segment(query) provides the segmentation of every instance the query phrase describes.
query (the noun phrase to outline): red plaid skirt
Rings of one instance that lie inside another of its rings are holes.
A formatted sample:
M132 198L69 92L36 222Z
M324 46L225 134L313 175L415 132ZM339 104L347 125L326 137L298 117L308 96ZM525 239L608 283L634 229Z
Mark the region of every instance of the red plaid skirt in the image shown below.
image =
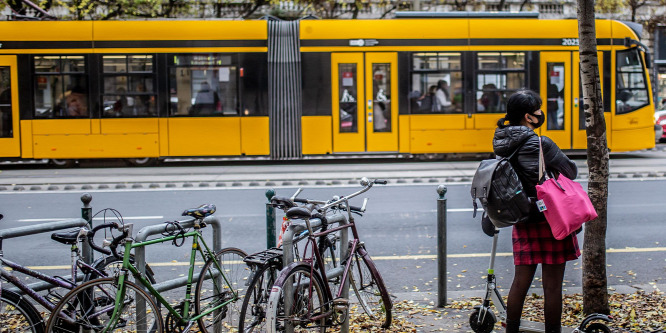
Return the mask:
M549 225L546 220L538 223L514 224L512 236L514 263L516 265L551 264L559 264L576 259L581 255L577 238L575 233L573 233L562 240L556 240L553 236Z

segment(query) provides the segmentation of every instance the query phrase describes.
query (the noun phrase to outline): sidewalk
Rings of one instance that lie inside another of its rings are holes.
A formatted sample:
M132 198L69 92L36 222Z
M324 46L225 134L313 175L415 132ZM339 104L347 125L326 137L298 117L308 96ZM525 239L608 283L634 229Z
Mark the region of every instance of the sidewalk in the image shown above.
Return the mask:
M396 293L394 302L396 306L394 310L394 318L400 321L404 320L411 323L410 327L415 327L415 332L473 332L469 324L469 317L473 311L472 307L477 303L471 300L480 300L484 295L484 290L468 290L447 292L447 306L443 308L436 308L437 292L428 292ZM654 291L666 290L666 284L650 284L646 285L619 285L609 287L609 294L634 295L640 290L650 293ZM656 312L657 318L638 318L639 323L642 319L648 324L661 323L660 329L666 330L666 312L659 308L647 309ZM629 332L629 330L619 328L618 324L622 323L624 318L617 318L614 322L608 325L614 332ZM564 291L565 295L582 294L582 287L571 287ZM542 296L542 288L531 288L528 298L533 294ZM531 311L532 313L542 311L542 308L530 308L529 301L524 312L524 317L526 312ZM571 310L572 304L564 304L563 321L567 319L567 307ZM626 306L631 304L614 304L610 307L612 312L617 311L617 306ZM638 332L657 332L656 328L647 328ZM508 295L508 290L500 288L500 293L504 296ZM666 298L662 297L662 304L666 306ZM501 329L493 332L503 332ZM542 299L535 302L541 303ZM626 316L631 315L626 312Z

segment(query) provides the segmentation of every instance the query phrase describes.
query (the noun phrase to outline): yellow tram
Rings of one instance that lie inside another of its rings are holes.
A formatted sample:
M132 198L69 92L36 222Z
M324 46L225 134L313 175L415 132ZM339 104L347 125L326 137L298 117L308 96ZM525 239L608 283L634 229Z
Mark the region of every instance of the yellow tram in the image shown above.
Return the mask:
M523 86L541 92L547 119L539 134L551 137L564 150L585 149L586 138L579 83L578 33L576 20L542 20L535 18L499 18L460 17L454 18L412 18L385 20L303 20L294 22L250 21L196 21L166 20L148 21L0 22L0 159L49 159L63 166L77 159L122 158L140 166L167 157L198 156L258 156L276 159L295 159L321 155L406 155L492 152L491 139L497 120L504 114L506 97ZM644 50L640 45L638 34L622 22L601 19L596 24L602 89L610 150L619 152L654 147L653 117L654 107Z

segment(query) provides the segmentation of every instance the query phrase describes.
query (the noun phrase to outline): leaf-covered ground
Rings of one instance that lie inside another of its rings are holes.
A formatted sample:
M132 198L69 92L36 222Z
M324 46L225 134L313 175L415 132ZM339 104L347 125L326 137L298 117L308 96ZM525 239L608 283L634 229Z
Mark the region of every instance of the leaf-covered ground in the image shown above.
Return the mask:
M457 332L472 332L467 322L473 307L481 302L481 298L472 298L465 301L454 301L445 308L436 308L431 304L422 304L412 301L399 301L394 304L392 327L387 330L381 329L378 323L365 320L357 314L360 309L353 309L350 324L350 332L436 332L440 331ZM609 304L614 321L608 325L613 332L659 332L666 329L666 296L663 292L657 291L649 292L639 291L633 294L626 294L614 293L609 295ZM580 323L584 317L582 305L582 295L578 294L564 296L563 326L573 327ZM524 319L543 323L543 296L532 295L527 298L524 311ZM494 332L504 332L498 323Z

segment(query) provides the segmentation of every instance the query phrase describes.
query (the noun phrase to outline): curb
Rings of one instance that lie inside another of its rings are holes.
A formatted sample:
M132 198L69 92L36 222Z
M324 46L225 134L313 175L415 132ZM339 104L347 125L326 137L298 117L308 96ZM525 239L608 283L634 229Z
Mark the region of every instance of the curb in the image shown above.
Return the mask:
M142 182L138 181L130 182L121 181L78 183L71 182L46 184L0 184L0 192L52 191L75 191L80 190L84 191L99 190L105 191L122 190L145 190L176 189L255 188L266 187L335 186L358 185L360 179L354 178L342 178L340 179L311 179L295 180L291 179L259 180L196 181L164 181ZM473 178L473 171L464 176L417 177L387 178L389 184L400 185L422 185L445 184L470 184ZM609 174L609 180L666 180L666 172L644 171L642 172L631 172L613 173ZM589 178L589 174L580 174L578 180L585 181Z

